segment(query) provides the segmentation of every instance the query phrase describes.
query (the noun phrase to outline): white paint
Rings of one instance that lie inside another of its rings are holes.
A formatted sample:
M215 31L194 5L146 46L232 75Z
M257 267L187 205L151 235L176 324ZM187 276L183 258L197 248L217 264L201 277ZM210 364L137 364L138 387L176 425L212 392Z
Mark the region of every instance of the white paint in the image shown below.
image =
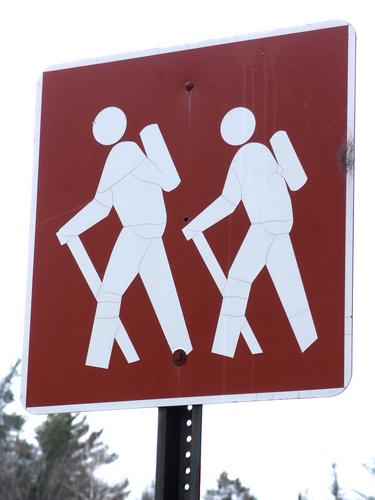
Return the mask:
M281 175L283 176L287 183L289 188L293 191L299 190L304 185L307 180L307 176L302 166L286 131L276 131L270 139L271 146L279 166Z
M342 392L342 388L331 388L333 389L321 390L293 391L239 395L237 394L231 394L219 396L199 396L187 398L185 397L170 399L160 399L138 400L122 402L77 404L52 406L44 406L28 408L29 412L36 415L50 413L74 412L125 409L134 408L145 408L171 406L171 401L173 402L173 406L220 403L232 403L262 401L296 399L330 397L335 396Z
M124 134L126 129L127 121L125 113L120 109L116 107L107 107L100 112L96 117L93 123L93 134L97 142L104 145L112 145L119 141Z
M232 109L226 113L221 123L220 130L223 140L231 145L241 145L248 141L253 134L255 127L255 118L253 114L249 109L242 107L238 107Z
M213 279L223 296L227 281L227 280L216 258L203 233L204 232L196 232L192 238ZM259 354L263 352L246 318L241 326L240 331L252 354Z
M222 120L220 131L224 141L231 145L245 144L236 152L229 169L222 194L185 227L183 231L187 239L193 238L232 213L241 201L244 206L251 223L250 227L229 271L226 284L223 290L223 299L211 352L234 358L241 331L246 323L245 313L251 287L261 270L266 265L302 353L318 338L289 234L293 224L293 214L291 200L286 184L293 190L300 189L308 179L286 132L276 132L271 139L276 159L265 145L252 142L244 144L252 135L255 128L255 118L252 112L243 108L234 108L226 113ZM206 265L210 270L209 257L201 253Z
M79 267L98 301L85 365L101 368L108 368L112 352L113 342L117 340L127 361L133 362L139 359L134 347L119 317L122 297L136 276L140 275L171 351L182 349L187 353L191 352L192 347L162 239L167 219L162 190L172 191L181 181L158 126L154 124L144 128L141 135L148 157L134 142L122 141L113 146L107 157L94 199L81 210L58 231L57 236L61 244L68 243ZM107 216L113 206L123 225L111 254L100 288L96 293L98 283L92 263L81 245L72 247L71 240L78 242L77 237ZM126 117L123 111L109 106L98 114L93 125L94 137L102 144L114 144L120 139L126 128Z
M92 293L97 300L102 299L99 308L104 309L104 307L113 304L119 304L121 297L101 292L102 283L89 257L87 252L78 236L73 236L68 240L67 244ZM114 339L118 342L120 348L128 363L131 363L140 360L134 346L131 341L129 336L126 331L124 326L119 317L115 317L111 322L115 331ZM91 348L95 351L92 355L98 365L102 363L103 350L110 349L111 345L104 343L99 350L95 345ZM111 353L107 351L107 357L109 358ZM97 352L102 352L98 356ZM98 342L100 345L100 338Z

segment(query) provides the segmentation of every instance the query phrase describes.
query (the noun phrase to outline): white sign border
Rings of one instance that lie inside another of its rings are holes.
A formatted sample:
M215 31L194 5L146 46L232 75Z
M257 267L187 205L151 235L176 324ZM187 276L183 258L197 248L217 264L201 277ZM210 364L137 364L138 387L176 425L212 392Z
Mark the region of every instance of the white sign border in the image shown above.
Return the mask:
M344 391L349 384L352 373L352 336L353 314L353 259L354 215L354 176L353 151L348 150L346 159L349 163L346 178L345 288L344 360L344 387L316 390L272 392L251 394L238 394L154 399L96 403L30 407L26 406L26 400L32 294L33 271L36 217L39 155L43 74L39 80L37 86L34 150L29 246L28 270L26 295L24 344L22 362L21 400L27 411L33 414L91 411L187 405L235 402L244 402L324 397L329 397L337 395ZM46 72L156 55L245 41L346 26L348 27L348 85L347 108L347 140L354 148L355 117L355 68L356 34L352 25L345 21L328 21L299 27L284 28L272 31L238 36L223 39L206 41L173 47L140 51L72 62L48 67Z

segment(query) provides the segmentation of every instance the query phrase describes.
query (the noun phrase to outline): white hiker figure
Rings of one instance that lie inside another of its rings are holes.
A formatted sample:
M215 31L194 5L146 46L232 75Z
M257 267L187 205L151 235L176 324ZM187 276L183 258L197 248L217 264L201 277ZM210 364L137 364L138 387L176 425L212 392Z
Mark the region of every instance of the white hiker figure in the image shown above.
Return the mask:
M222 293L223 299L211 352L230 357L234 356L241 332L252 353L263 352L245 318L245 313L252 284L264 266L267 267L302 353L317 339L317 335L289 234L293 224L293 212L288 188L293 191L301 188L308 179L285 131L277 131L270 140L274 155L265 145L249 141L255 129L255 117L249 109L242 107L230 109L221 122L221 135L225 142L234 146L240 146L231 163L221 195L186 226L183 231L187 239L193 239L206 264ZM251 223L250 227L230 269L226 280L216 259L203 235L204 231L233 212L241 200Z
M132 343L119 317L122 296L137 275L141 277L171 351L182 349L188 354L192 347L162 239L167 220L163 191L171 191L179 185L180 179L158 126L154 124L144 128L140 133L147 157L136 143L128 141L120 141L126 130L127 120L123 111L115 106L102 109L93 122L93 136L101 145L112 146L106 160L94 199L81 210L58 231L57 235L61 244L67 243L77 262L97 301L97 306L85 365L103 368L108 368L114 340L118 343L128 362L133 362L139 359ZM123 226L113 249L102 282L81 242L79 235L96 224L108 215L113 206Z

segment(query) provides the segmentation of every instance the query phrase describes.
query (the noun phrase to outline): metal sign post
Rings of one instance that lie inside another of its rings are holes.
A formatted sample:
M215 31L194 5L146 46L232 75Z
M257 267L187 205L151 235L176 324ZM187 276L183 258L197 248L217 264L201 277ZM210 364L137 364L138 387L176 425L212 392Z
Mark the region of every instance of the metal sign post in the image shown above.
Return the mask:
M157 457L155 497L156 500L199 500L200 494L201 435L202 425L202 405L186 406L163 407L159 408L158 423Z

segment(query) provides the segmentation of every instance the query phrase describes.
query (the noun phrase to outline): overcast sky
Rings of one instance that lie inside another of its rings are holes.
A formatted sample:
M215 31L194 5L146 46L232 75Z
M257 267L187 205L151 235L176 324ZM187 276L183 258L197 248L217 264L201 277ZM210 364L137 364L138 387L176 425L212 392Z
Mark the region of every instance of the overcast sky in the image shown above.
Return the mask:
M1 152L1 197L2 258L0 376L5 375L9 367L22 353L33 155L35 94L37 80L43 69L53 64L157 47L165 47L336 19L345 20L353 24L358 36L357 69L354 304L354 360L352 381L344 393L335 398L205 406L203 428L202 494L209 487L213 487L220 472L225 469L231 476L240 478L260 500L293 500L300 491L309 490L309 500L329 499L328 487L331 482L331 463L337 461L340 481L346 490L356 489L375 495L375 483L360 466L375 456L374 416L375 334L373 315L375 268L374 264L373 219L375 213L373 136L374 110L374 59L375 37L370 2L341 0L304 2L271 0L262 3L234 0L227 2L189 0L185 1L70 1L60 2L35 0L7 2L1 7L0 36L2 58L0 88L2 118L0 122ZM106 477L116 480L124 475L129 478L133 499L138 498L143 488L153 479L155 464L157 409L104 412L91 414L89 418L94 428L104 427L104 439L121 457ZM30 417L30 427L40 422L40 417ZM359 498L352 492L348 498Z

